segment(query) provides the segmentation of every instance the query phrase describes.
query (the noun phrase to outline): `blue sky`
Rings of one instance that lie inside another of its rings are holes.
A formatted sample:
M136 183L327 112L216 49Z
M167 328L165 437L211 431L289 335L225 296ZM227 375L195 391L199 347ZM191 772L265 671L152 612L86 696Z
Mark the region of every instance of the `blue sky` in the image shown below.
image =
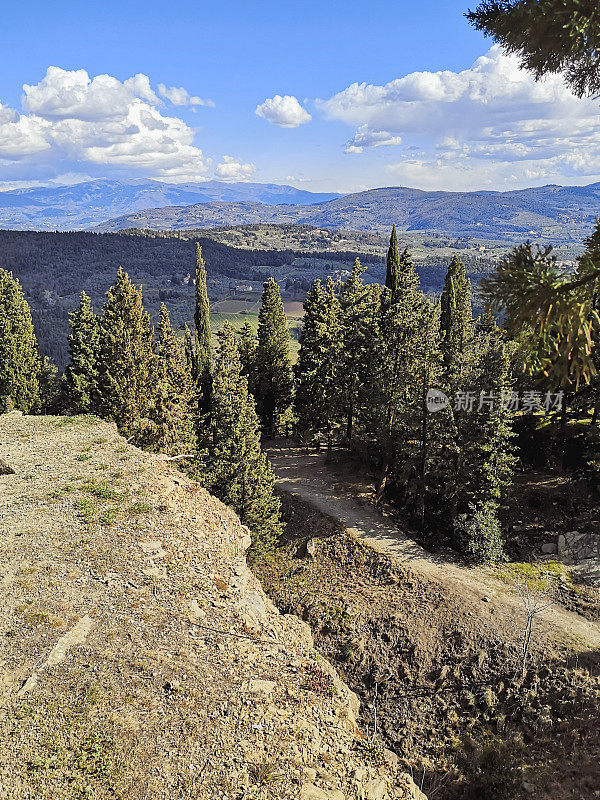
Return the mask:
M0 186L6 188L41 182L69 182L97 177L149 177L176 182L211 179L291 183L308 189L350 191L385 185L408 185L431 189L515 188L542 183L588 183L600 176L600 126L598 101L575 99L557 77L537 85L517 64L470 27L463 16L468 3L452 1L343 3L336 0L321 2L139 2L107 0L97 5L61 1L17 3L12 0L3 13L0 42L4 65L0 73Z

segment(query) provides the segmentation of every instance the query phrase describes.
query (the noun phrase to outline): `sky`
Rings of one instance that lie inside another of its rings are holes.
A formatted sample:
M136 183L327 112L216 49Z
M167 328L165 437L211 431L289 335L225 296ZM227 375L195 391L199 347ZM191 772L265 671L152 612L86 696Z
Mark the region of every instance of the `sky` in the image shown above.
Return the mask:
M0 33L0 189L72 183L99 178L149 178L176 183L216 180L290 184L313 191L353 192L380 186L408 186L430 190L504 190L548 184L585 184L600 180L600 100L575 98L558 76L537 83L515 60L471 28L463 15L470 3L454 0L322 1L225 0L221 2L103 0L97 4L57 0L51 2L4 0Z

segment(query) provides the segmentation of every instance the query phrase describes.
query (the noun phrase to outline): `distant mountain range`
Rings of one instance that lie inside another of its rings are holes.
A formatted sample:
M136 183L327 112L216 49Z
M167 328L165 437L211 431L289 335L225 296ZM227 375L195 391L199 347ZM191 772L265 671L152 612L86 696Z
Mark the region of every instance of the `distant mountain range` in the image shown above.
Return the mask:
M14 190L0 193L0 229L117 231L130 228L161 230L197 229L255 224L308 225L324 229L387 232L393 223L402 231L449 237L467 237L512 242L526 238L559 244L581 243L600 214L600 183L579 187L549 186L506 192L434 192L402 187L380 188L347 195L313 193L292 187L270 184L217 182L171 184L150 180L95 180L74 185Z
M171 184L150 180L95 180L68 186L41 187L0 192L0 229L70 230L85 229L122 215L128 215L144 209L168 206L190 206L214 201L227 202L252 202L267 206L281 203L288 205L317 203L341 197L334 193L314 193L283 185L250 183L231 183L208 181L203 183Z
M436 235L489 239L512 242L526 238L553 243L581 243L590 232L596 216L600 216L600 183L579 187L548 186L505 192L478 191L474 192L433 192L401 187L374 189L311 204L270 204L244 201L212 202L190 205L180 205L137 211L111 220L96 229L106 231L116 231L129 228L164 230L190 229L262 223L279 224L305 224L322 228L364 231L388 231L394 222L400 231L421 232Z

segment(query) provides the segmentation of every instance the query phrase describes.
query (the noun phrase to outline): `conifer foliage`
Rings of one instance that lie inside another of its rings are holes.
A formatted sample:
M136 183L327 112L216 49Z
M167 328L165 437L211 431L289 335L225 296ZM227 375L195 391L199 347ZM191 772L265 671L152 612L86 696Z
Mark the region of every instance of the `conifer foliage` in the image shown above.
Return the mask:
M258 320L258 341L255 354L253 388L259 416L264 429L269 433L288 410L292 401L292 371L289 350L289 336L286 317L278 285L272 277L264 283Z
M69 337L69 362L65 371L65 392L68 406L80 412L86 413L92 411L98 394L98 374L97 365L99 352L100 330L99 322L94 312L90 299L86 293L82 291L79 306L70 316L71 333Z
M147 312L143 309L141 289L134 287L126 273L120 267L115 284L108 290L100 324L98 371L98 409L101 415L116 422L124 434L134 436L139 432L141 421L147 419L156 385L156 370L155 357L152 350L152 330Z
M261 448L259 423L252 397L249 393L247 379L241 372L241 364L233 328L226 322L218 335L219 342L213 379L213 392L211 422L212 426L211 442L200 463L201 480L210 491L235 510L253 534L252 554L255 556L271 547L282 531L280 516L280 502L274 493L274 474Z
M156 360L156 371L155 375L156 387L154 397L149 410L149 419L143 426L142 442L153 449L170 454L188 453L195 448L193 400L195 396L191 375L188 370L184 353L172 328L167 308L163 303L160 308L158 329L155 348Z
M13 278L12 274L0 268L0 413L5 413L14 409L29 413L37 411L40 403L39 375L41 363L29 307L24 297L19 281Z
M194 341L191 351L195 356L195 365L193 371L197 377L200 415L207 415L210 409L211 377L212 362L211 333L209 313L209 302L207 290L207 279L205 262L202 257L201 247L197 243L196 250L195 279L195 309L194 313L195 333Z
M341 357L341 308L332 280L329 276L324 286L319 279L314 282L304 301L304 317L299 356L295 369L296 387L295 406L299 428L305 435L310 434L317 437L325 436L329 442L338 424L339 388L339 369Z

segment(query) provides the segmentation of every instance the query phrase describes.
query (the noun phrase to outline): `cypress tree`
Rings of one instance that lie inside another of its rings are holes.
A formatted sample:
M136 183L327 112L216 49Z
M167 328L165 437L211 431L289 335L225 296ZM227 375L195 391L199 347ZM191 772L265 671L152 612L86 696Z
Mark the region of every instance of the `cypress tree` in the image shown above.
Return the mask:
M446 274L444 287L441 297L441 327L442 341L441 345L448 374L450 385L454 387L460 381L469 349L472 345L473 329L473 321L471 301L471 288L464 264L458 256L454 256L451 261Z
M15 409L27 414L38 410L40 402L39 382L40 360L37 343L29 307L24 297L20 283L7 271L0 269L0 413L5 413Z
M184 353L188 371L195 385L197 385L198 380L197 365L197 358L195 342L195 338L192 334L186 322L184 329Z
M152 351L152 331L148 315L143 307L141 290L134 287L126 273L119 267L116 282L109 289L100 322L100 334L98 368L98 406L103 416L116 422L124 434L134 435L138 433L141 421L147 417L155 385L155 358Z
M346 439L352 440L355 422L371 404L369 396L375 353L374 346L379 339L378 324L377 320L380 304L379 288L374 284L367 287L362 278L364 268L357 257L354 263L352 272L342 286L341 299L341 316L342 348L339 378L340 398L340 413L344 416Z
M257 345L256 334L247 319L239 332L238 350L241 363L242 373L248 377L249 386L251 387L253 383L256 352Z
M209 490L237 512L242 522L250 528L253 536L252 554L255 556L272 547L283 528L280 518L280 502L274 493L274 476L265 454L261 451L259 424L252 397L249 393L246 376L241 374L241 364L232 326L227 321L218 335L219 342L213 379L212 439L200 465L202 480Z
M339 379L342 351L341 328L341 310L332 279L328 277L324 287L320 279L314 282L304 301L304 313L298 360L294 369L296 382L295 409L300 430L317 436L324 435L331 441L338 415L339 399Z
M167 307L162 303L160 309L156 345L156 390L149 412L149 419L143 430L142 443L158 451L173 454L183 451L188 452L195 446L194 429L194 419L192 405L195 394L191 376L188 370L184 354L171 325Z
M212 364L211 333L209 313L209 302L207 290L207 280L205 263L202 257L201 245L197 242L196 249L195 280L195 309L194 313L195 335L196 373L198 377L199 407L200 415L207 415L210 410L211 378Z
M65 371L65 393L67 401L73 408L82 413L87 413L93 410L98 390L98 358L100 331L98 320L94 312L90 299L86 293L82 291L78 308L69 315L71 332L68 338L69 346L69 362Z
M292 373L289 349L289 336L286 317L278 285L272 277L264 283L258 320L258 340L255 357L255 378L253 385L257 406L257 410L263 426L269 432L290 407L292 400Z
M386 262L386 274L385 285L389 290L392 297L396 294L398 286L398 281L400 270L400 262L398 248L396 226L394 224L392 229Z

